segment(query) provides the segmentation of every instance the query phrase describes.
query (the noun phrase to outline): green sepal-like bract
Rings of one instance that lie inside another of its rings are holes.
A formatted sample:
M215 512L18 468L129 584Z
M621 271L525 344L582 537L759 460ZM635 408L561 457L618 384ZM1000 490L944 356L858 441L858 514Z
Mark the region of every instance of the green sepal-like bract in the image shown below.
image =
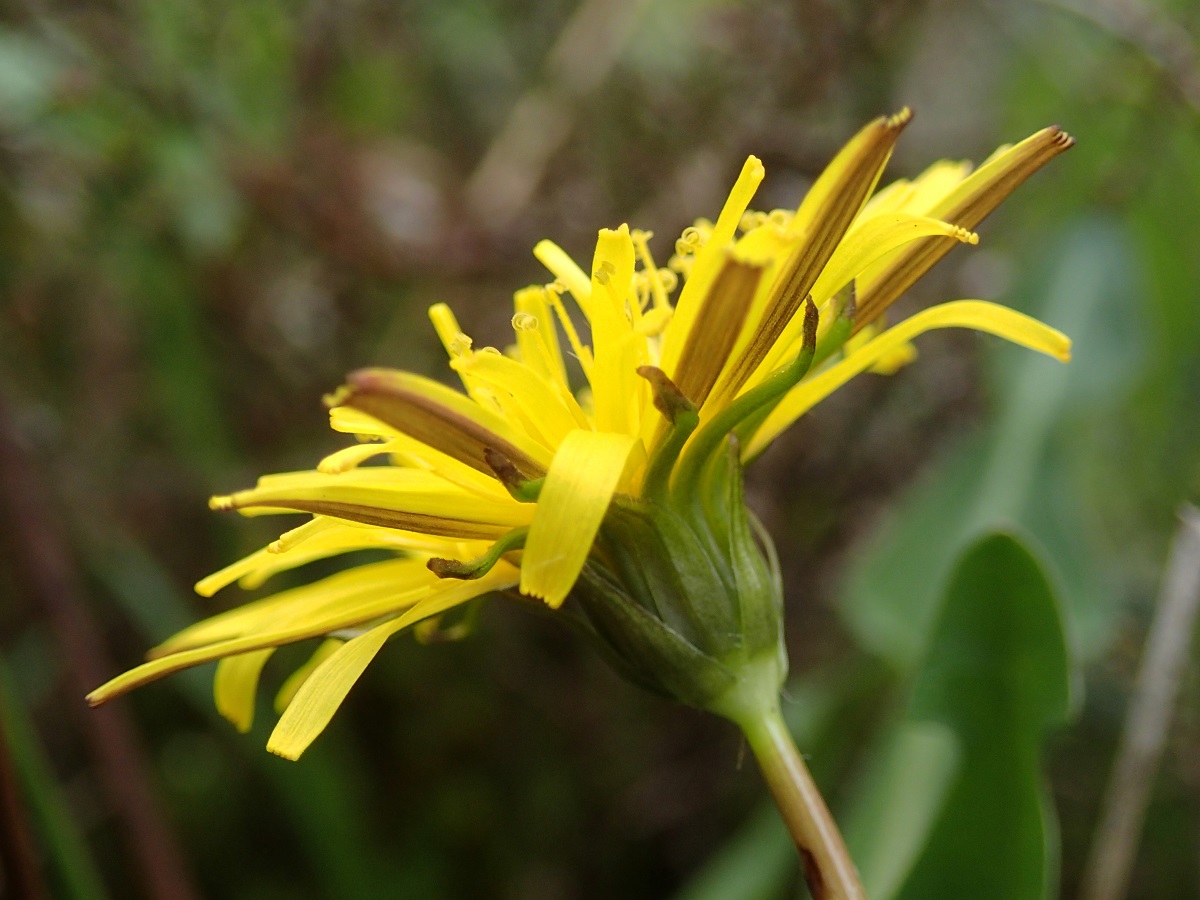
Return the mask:
M773 703L788 666L782 638L782 597L773 551L757 540L745 502L736 437L730 437L704 468L691 495L683 497L673 492L655 500L613 503L601 528L596 550L572 595L575 614L621 672L637 683L688 704L733 717L757 703Z

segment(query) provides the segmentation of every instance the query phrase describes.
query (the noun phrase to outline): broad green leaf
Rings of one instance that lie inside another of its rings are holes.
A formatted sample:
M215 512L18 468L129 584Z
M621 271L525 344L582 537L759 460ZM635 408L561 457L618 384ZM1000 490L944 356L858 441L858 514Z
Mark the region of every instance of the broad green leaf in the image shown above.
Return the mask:
M735 837L711 860L681 893L676 896L676 900L728 900L735 897L739 900L782 900L786 895L786 885L798 875L794 845L776 809L769 804L762 804L753 814L749 822L742 826Z
M886 733L857 789L843 828L848 848L859 869L864 888L871 900L888 900L895 896L922 850L959 771L960 747L954 731L940 722L905 720Z
M903 900L969 896L973 900L1027 900L1054 895L1057 876L1057 830L1043 781L1040 762L1042 742L1048 729L1065 721L1071 708L1072 674L1058 601L1039 563L1017 538L1003 532L982 537L966 551L955 569L917 681L908 716L912 722L938 723L954 732L961 752L959 770L925 847L898 896Z

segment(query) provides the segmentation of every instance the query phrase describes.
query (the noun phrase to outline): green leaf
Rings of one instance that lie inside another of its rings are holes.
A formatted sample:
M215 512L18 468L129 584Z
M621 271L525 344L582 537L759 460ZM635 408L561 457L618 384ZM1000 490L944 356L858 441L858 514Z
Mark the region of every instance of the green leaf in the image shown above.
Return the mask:
M845 840L859 871L866 894L874 900L891 900L902 886L923 848L960 770L961 756L960 744L953 730L938 722L905 720L885 734L872 758L843 826Z
M958 773L926 846L898 896L903 900L937 897L970 897L974 900L1050 897L1057 877L1057 833L1040 770L1041 745L1048 729L1065 721L1070 711L1072 678L1066 640L1056 596L1038 562L1016 537L998 532L980 539L967 550L954 571L910 705L909 720L939 724L953 731L962 753Z
M767 803L757 809L748 823L739 830L735 838L714 857L675 899L680 900L782 900L786 895L785 886L796 877L797 869L794 845L775 808Z

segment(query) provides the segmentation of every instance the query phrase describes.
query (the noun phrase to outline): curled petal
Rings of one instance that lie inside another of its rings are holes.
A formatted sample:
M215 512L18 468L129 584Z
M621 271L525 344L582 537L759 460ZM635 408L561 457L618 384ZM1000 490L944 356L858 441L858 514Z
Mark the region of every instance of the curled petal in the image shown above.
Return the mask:
M1060 332L1030 317L994 303L977 300L961 300L943 304L923 311L886 331L820 374L802 382L784 398L755 434L746 449L745 458L752 458L762 451L773 439L800 416L856 375L884 360L917 335L930 330L953 327L971 328L996 335L1064 362L1070 359L1070 339Z

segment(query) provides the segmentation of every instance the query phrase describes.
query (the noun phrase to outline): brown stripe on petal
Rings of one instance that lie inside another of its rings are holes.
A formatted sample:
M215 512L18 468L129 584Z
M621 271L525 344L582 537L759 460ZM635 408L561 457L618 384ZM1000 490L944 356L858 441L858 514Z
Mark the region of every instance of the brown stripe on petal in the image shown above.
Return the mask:
M379 527L400 529L424 534L466 539L494 539L512 530L512 526L468 521L446 517L408 512L348 502L304 499L274 499L261 505L273 509L292 510L337 518ZM240 504L226 503L223 508L234 509L251 508L260 504Z
M407 373L381 369L364 369L348 375L347 385L331 398L331 405L351 407L367 414L395 429L490 476L495 474L485 458L489 449L500 453L530 479L545 475L545 468L488 424L487 420L494 417L463 395L434 381Z
M762 267L727 257L703 301L676 368L675 387L697 407L701 406L718 378L741 331L762 275Z
M812 210L811 225L776 277L763 315L750 342L728 370L717 393L719 400L730 400L758 367L802 304L852 222L875 187L900 133L911 119L911 113L906 109L895 115L874 120L849 142L830 165L839 167L839 176L824 189L819 178L812 190L823 190L818 205ZM848 160L842 156L852 154Z
M989 164L983 166L965 180L940 203L929 210L926 215L972 230L1022 183L1049 161L1074 145L1074 138L1054 125L1039 131ZM909 243L903 251L860 296L858 315L854 328L855 333L875 319L933 266L961 242L951 237L928 237Z

